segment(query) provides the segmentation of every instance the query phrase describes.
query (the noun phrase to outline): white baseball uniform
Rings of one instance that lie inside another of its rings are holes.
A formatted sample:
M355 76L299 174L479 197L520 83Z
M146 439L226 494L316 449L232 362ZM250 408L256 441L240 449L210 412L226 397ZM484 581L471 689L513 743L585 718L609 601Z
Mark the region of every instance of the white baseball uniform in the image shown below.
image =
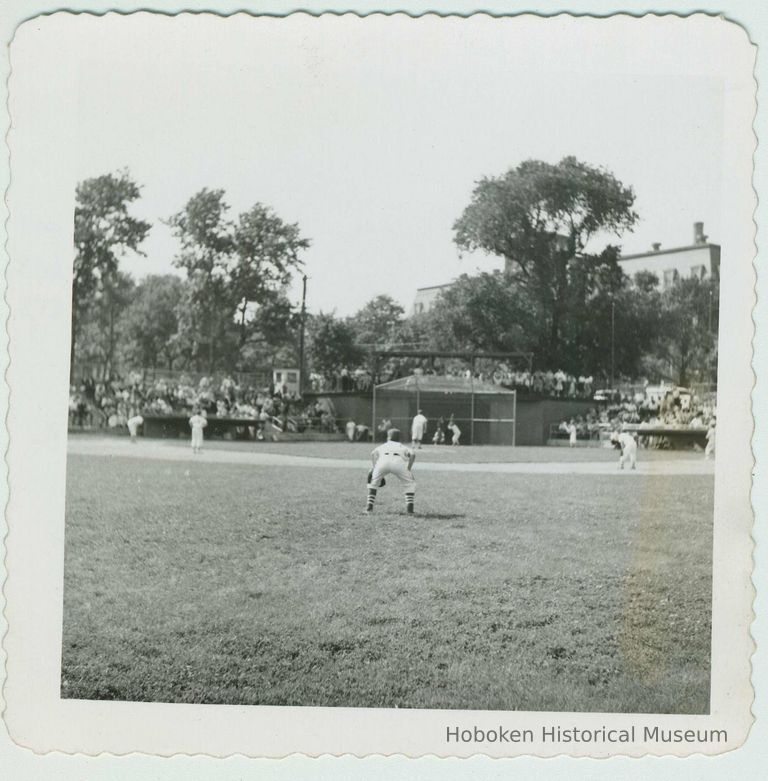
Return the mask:
M623 432L619 434L618 440L622 450L622 454L619 461L620 469L624 468L625 463L629 464L632 469L636 469L637 442L629 432Z
M388 441L373 450L371 455L378 454L372 472L372 478L369 486L373 488L380 488L381 478L390 475L396 476L404 486L406 494L414 494L416 485L412 472L408 468L408 464L414 452L401 443L393 441Z
M419 413L413 418L411 431L412 441L416 441L420 442L424 437L428 420L423 414Z
M191 438L191 446L193 450L201 449L203 445L203 430L206 425L207 427L207 420L202 416L197 414L190 417L189 422L192 431Z
M705 458L709 458L715 452L716 442L716 430L714 425L710 425L707 432L706 437L707 442L705 450Z
M136 415L127 420L127 425L130 435L132 439L136 437L137 433L138 427L144 423L144 418L140 415Z

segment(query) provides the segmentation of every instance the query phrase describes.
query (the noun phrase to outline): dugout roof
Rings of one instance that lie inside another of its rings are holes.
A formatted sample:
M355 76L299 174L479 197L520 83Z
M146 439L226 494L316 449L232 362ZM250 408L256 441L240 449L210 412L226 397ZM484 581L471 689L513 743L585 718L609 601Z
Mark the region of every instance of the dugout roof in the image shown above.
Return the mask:
M479 395L514 395L514 391L493 383L464 377L428 375L410 375L410 376L390 381L376 386L377 391L405 393L451 393L468 395L472 394Z

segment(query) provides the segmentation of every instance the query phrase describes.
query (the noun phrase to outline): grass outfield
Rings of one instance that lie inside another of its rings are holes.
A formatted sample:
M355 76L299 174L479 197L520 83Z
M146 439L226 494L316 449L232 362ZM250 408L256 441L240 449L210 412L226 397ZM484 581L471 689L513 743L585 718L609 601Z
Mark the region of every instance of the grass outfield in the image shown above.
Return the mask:
M704 713L708 711L713 489L712 476L531 475L418 472L417 517L402 514L402 496L396 484L382 489L375 516L363 516L364 474L356 470L157 461L70 455L68 462L62 696L72 698L208 703L426 708Z

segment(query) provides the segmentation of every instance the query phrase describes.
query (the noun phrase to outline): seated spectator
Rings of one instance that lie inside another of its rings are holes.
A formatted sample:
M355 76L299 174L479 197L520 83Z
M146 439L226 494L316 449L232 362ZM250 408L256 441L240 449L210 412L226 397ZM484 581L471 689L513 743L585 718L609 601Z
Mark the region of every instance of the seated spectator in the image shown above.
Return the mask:
M324 411L321 417L321 425L323 430L329 433L335 433L337 429L336 428L335 422L333 417L328 411Z

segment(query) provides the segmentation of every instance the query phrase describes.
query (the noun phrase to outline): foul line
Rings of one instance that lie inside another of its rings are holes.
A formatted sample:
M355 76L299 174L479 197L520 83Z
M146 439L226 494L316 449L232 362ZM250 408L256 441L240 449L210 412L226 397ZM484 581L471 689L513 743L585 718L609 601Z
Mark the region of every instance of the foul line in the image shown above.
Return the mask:
M73 438L68 441L68 454L108 457L112 456L167 461L218 463L257 466L273 466L364 470L370 468L370 461L363 459L321 458L315 457L216 449L208 449L195 456L188 446L155 440L138 440L135 444L126 439ZM421 462L416 465L415 472L475 472L525 474L566 474L630 476L637 475L714 475L714 461L699 459L639 461L636 471L618 469L617 461L605 462L525 462L455 463Z

